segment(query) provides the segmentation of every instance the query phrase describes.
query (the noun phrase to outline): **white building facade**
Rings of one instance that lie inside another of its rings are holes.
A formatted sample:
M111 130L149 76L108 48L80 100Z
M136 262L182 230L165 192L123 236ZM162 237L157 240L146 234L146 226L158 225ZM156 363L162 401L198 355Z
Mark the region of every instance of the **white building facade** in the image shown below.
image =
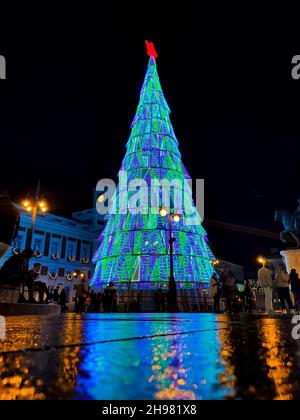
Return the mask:
M83 275L90 279L94 271L94 265L92 262L92 258L99 245L98 240L100 233L104 226L104 220L96 213L96 209L90 209L75 213L73 213L70 219L47 213L38 213L31 243L29 244L31 220L31 215L18 206L21 213L18 235L9 251L0 261L0 267L14 253L20 252L30 245L34 252L34 256L30 261L30 267L37 262L41 264L41 273L38 280L45 282L51 293L58 286L65 289L69 303L72 303L74 295L74 286L79 283Z

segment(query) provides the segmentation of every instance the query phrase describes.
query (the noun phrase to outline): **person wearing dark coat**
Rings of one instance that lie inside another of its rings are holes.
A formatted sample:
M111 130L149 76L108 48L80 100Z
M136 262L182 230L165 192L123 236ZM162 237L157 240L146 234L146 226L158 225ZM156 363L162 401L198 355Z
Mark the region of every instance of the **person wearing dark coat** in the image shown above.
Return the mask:
M0 270L0 282L10 284L14 286L18 287L22 284L25 284L27 279L27 270L29 259L33 257L33 252L31 249L27 249L20 253L12 255L4 264Z
M53 296L52 300L53 298L53 303L58 304L59 300L59 291L60 287L58 285L54 291Z
M112 282L110 282L108 286L109 287L106 287L104 291L103 304L104 308L104 312L114 312L116 311L117 297L117 290Z
M34 284L36 284L38 292L39 299L39 303L41 304L46 303L47 305L50 301L50 295L49 290L46 283L45 283L41 281L38 281ZM44 297L46 294L46 299L44 302Z
M252 286L250 280L246 280L245 285L245 302L246 310L251 314L255 306L255 294L252 288Z
M11 202L7 193L8 192L0 192L0 260L4 256L15 239L17 237L19 225L20 215L19 211L16 208Z
M219 283L221 287L221 289L222 297L226 297L224 295L225 287L225 283L227 278L230 274L229 265L225 264L223 267L222 271L219 277Z
M67 295L65 290L64 287L61 291L60 295L59 296L59 302L61 306L61 312L64 313L65 313L67 308L66 304L67 302Z
M278 295L282 308L283 313L287 312L286 311L286 304L288 305L289 311L293 312L294 311L294 307L291 299L289 286L290 278L286 271L285 267L283 264L279 264L276 270L276 272L273 285L277 290Z
M299 311L300 307L300 281L299 276L296 270L297 269L291 269L290 276L290 278L291 290L294 296L296 310Z
M226 300L226 309L229 314L232 314L234 311L234 302L236 298L237 294L237 281L235 276L233 272L229 271L228 272L224 281L222 289L223 296Z
M28 303L37 303L35 299L34 298L34 284L38 277L40 273L41 268L41 264L39 263L35 263L32 269L29 270L27 274L26 284L27 286L29 298L28 299Z

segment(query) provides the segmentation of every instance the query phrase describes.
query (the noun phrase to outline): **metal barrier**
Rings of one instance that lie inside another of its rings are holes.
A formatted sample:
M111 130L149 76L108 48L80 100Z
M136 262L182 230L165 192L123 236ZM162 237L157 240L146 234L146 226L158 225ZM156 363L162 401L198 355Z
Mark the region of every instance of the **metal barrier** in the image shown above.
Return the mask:
M138 308L144 312L155 312L155 290L144 290L142 291L132 290L130 295L127 290L120 290L118 293L118 310L122 312L133 311ZM209 312L213 311L213 299L204 294L200 290L194 289L178 289L177 294L178 307L180 312ZM167 299L165 293L165 312L167 309Z
M177 292L178 307L180 312L213 312L213 298L209 297L206 293L198 289L179 289ZM119 303L118 307L120 312L134 311L138 308L140 311L147 312L155 312L155 302L154 300L155 290L145 290L139 292L135 290L128 294L128 291L118 291ZM256 305L255 310L258 312L265 312L265 296L262 290L255 291L256 301ZM274 288L273 295L273 308L276 310L281 308L281 307L277 292ZM221 311L225 311L226 307L225 299L221 298L220 303ZM165 297L165 312L167 309L167 300ZM138 295L139 297L139 306L138 303Z

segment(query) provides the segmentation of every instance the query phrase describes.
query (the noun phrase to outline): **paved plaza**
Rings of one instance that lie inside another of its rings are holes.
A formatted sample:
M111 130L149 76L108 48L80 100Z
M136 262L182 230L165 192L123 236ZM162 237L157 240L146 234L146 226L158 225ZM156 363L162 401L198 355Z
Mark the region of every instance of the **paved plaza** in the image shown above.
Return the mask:
M0 399L300 399L300 341L295 341L291 336L291 317L271 317L238 315L232 318L226 315L202 314L66 314L68 315L6 317L6 339L0 341Z

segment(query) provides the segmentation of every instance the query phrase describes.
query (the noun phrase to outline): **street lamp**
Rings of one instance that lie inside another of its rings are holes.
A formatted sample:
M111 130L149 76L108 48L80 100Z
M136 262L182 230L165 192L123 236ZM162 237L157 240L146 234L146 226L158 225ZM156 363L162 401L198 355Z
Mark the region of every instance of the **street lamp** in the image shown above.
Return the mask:
M260 256L260 257L257 258L258 263L262 264L264 266L266 262L265 258L264 258Z
M169 212L164 208L162 207L159 212L162 217L168 216L169 237L170 251L170 267L169 288L167 300L168 302L168 308L170 312L178 312L177 299L177 288L174 273L173 248L173 245L176 240L173 236L172 231L172 226L173 222L177 223L181 220L181 216L178 214L173 212Z
M31 226L29 230L27 244L26 248L31 248L32 244L32 240L35 224L36 222L37 212L40 211L44 213L48 210L46 201L39 198L40 190L40 181L38 181L36 195L35 199L31 200L32 199L25 199L22 204L24 208L28 213L32 213Z
M211 263L213 266L214 267L220 263L220 261L218 260L211 260Z

